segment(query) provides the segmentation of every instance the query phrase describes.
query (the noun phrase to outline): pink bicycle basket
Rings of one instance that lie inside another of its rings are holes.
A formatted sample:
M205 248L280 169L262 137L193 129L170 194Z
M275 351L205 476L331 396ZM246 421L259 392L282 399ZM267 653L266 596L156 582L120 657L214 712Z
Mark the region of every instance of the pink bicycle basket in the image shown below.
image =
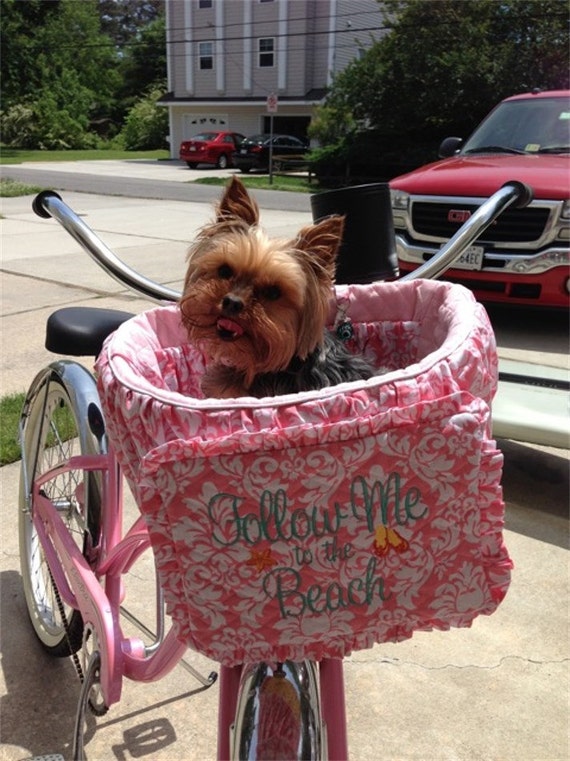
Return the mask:
M498 379L495 340L485 311L465 288L447 283L420 281L337 287L330 324L349 323L353 333L351 341L383 370L377 377L321 390L272 398L204 399L199 389L205 361L199 349L187 342L177 305L153 309L126 322L108 339L98 361L99 386L110 440L147 523L169 612L180 640L226 666L244 662L336 658L379 642L403 640L417 631L469 626L478 614L492 614L507 592L512 564L503 543L502 456L491 439L490 406Z

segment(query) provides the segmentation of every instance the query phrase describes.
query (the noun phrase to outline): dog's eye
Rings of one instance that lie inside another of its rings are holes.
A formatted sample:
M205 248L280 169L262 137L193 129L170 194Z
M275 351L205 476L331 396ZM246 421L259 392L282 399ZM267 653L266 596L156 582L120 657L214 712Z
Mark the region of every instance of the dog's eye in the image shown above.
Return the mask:
M265 287L262 291L261 294L263 298L269 301L274 301L278 300L281 296L281 291L279 287L275 285Z
M218 269L218 276L222 279L230 279L233 275L233 271L231 267L227 264L222 264Z

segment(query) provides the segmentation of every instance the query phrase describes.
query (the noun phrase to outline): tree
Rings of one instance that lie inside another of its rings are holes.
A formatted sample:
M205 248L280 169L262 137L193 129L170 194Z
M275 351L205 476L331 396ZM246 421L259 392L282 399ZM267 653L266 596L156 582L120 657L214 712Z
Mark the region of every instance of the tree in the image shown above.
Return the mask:
M16 0L7 0L3 5L3 12L8 11L9 29L15 33L22 46L10 44L8 54L3 50L2 63L2 84L5 89L3 121L3 138L10 134L10 126L13 122L12 108L19 109L21 118L23 105L33 121L26 130L29 140L36 143L24 147L63 148L81 148L93 145L93 136L88 135L91 122L104 117L109 113L118 82L116 70L117 59L116 52L108 37L101 34L96 0L53 0L27 3ZM39 23L31 28L24 26L34 18Z
M63 72L53 88L43 87L34 99L29 96L2 113L2 139L8 144L23 148L53 150L74 148L78 149L95 147L95 136L88 132L91 94L78 83L76 71L68 70Z
M117 48L122 50L135 40L141 31L148 25L160 18L164 18L165 10L165 0L98 0L98 7L101 20L101 31L112 38Z
M120 84L115 94L115 120L121 123L129 111L140 98L158 83L165 83L167 70L166 57L165 0L98 0L102 29L113 39L119 55L119 64Z
M386 7L398 16L392 31L379 43L375 58L382 78L372 84L378 86L368 115L372 123L379 126L387 120L397 128L418 122L437 127L456 125L461 132L470 131L498 100L509 95L536 87L546 89L568 87L568 13L565 0L511 0L505 3L494 0L442 0L434 3L421 0L387 0Z
M354 159L360 145L353 140L355 132L374 131L377 155L379 144L384 163L403 155L410 166L436 158L435 151L441 138L451 134L466 136L486 113L503 97L537 87L544 89L569 88L567 13L566 0L441 0L434 2L423 0L383 0L389 33L371 46L362 58L352 63L336 77L323 109L317 115L315 137L335 141L344 148L344 157ZM351 113L354 127L347 137L345 114ZM368 145L363 155L370 156ZM319 132L319 120L325 127Z
M41 73L38 69L36 58L40 48L37 38L51 16L58 13L60 1L44 2L40 0L2 0L0 34L1 55L0 62L0 78L3 108L19 103L23 97L36 91L41 82Z
M134 42L126 48L121 67L121 74L122 80L118 95L120 99L130 105L151 87L159 83L163 88L162 95L166 90L166 34L164 17L160 16L139 30Z
M82 148L98 145L99 137L112 138L120 129L126 115L135 102L157 82L163 82L166 76L166 48L164 24L164 0L2 0L1 42L2 54L0 65L3 110L1 116L3 140L22 147L41 148Z
M108 101L117 85L115 70L118 58L110 38L100 32L100 22L96 0L6 0L2 1L2 55L1 66L3 103L5 108L27 96L35 96L40 89L51 86L58 81L64 71L70 69L76 71L82 86L89 90L98 102Z

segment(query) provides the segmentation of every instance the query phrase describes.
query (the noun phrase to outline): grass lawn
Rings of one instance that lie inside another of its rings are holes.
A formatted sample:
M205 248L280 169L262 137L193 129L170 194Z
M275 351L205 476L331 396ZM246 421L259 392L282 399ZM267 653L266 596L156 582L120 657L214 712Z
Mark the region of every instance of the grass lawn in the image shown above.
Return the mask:
M14 462L20 458L20 448L17 440L19 419L25 396L24 393L17 393L8 395L0 399L0 464L1 466Z
M165 150L142 151L106 150L64 150L54 151L32 150L0 146L0 164L17 164L29 161L39 162L91 160L116 160L137 159L164 160L169 158L169 153Z
M20 416L25 398L25 394L21 392L7 395L0 399L0 466L12 463L20 459L21 452L18 440ZM53 420L55 420L58 434L65 441L78 435L75 420L68 406L53 411ZM57 440L52 432L48 432L45 442L45 447L53 447L57 444Z
M277 175L273 176L273 181L270 185L269 175L259 175L253 176L239 173L238 177L247 188L254 189L282 190L287 191L311 193L317 192L320 188L314 183L311 185L306 177L294 175L290 176ZM210 177L208 178L200 178L193 181L196 184L202 184L220 186L225 186L228 181L228 177Z
M1 177L0 180L0 197L16 197L35 194L45 190L45 187L36 186L23 183L10 178Z

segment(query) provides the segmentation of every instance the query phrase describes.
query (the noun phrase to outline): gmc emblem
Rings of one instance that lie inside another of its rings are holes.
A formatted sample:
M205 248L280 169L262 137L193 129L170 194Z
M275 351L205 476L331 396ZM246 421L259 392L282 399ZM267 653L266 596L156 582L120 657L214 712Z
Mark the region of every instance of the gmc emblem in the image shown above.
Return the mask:
M471 216L471 212L468 210L458 210L452 209L448 211L447 220L448 222L462 224L468 220Z

